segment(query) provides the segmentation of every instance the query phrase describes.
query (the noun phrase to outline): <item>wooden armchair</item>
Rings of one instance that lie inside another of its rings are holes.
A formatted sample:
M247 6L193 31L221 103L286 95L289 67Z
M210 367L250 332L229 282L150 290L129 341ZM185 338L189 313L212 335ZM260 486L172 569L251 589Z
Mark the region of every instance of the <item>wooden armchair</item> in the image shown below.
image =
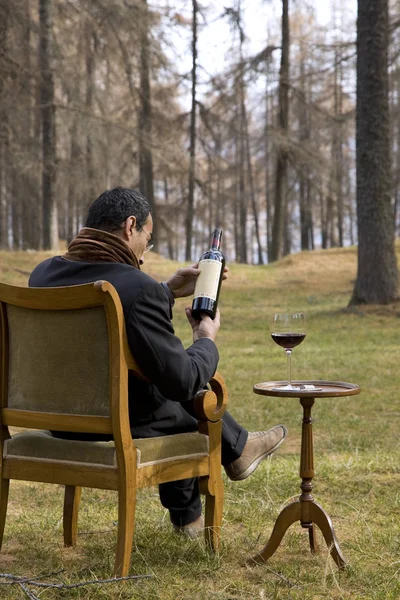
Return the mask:
M75 545L81 486L118 491L118 527L115 569L115 575L122 576L128 574L134 530L136 490L164 482L193 477L200 477L200 490L206 496L205 521L205 539L211 550L218 551L223 504L223 487L221 475L221 418L226 409L227 394L223 378L216 374L211 383L211 390L200 391L194 400L199 422L199 431L155 438L132 440L128 414L128 370L133 370L139 378L143 376L128 347L122 308L117 292L109 282L100 281L93 284L60 288L21 288L0 284L0 548L2 541L6 517L9 485L11 479L61 484L65 486L63 523L65 545ZM49 430L111 434L114 442L73 441L55 438ZM15 426L26 430L11 436L8 426Z

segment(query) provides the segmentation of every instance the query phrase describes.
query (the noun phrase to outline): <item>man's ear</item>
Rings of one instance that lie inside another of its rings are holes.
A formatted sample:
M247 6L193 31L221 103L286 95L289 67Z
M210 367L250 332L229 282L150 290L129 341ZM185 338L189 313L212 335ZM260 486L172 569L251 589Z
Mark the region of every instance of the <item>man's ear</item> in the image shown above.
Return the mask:
M136 217L132 215L126 219L124 229L124 234L128 240L130 238L136 225Z

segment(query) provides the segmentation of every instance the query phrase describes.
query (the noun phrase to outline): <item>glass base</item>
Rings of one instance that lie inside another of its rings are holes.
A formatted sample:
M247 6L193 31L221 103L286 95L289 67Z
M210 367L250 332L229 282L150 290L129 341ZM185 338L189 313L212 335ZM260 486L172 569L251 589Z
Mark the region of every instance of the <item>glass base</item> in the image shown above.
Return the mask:
M294 386L290 384L289 384L282 386L278 386L271 389L274 391L279 391L300 392L298 391L305 392L309 392L310 394L313 392L322 392L324 388L317 387L313 385L309 385L305 384Z
M294 386L290 384L286 384L288 385L272 388L276 391L301 391L302 389L302 388L298 386Z

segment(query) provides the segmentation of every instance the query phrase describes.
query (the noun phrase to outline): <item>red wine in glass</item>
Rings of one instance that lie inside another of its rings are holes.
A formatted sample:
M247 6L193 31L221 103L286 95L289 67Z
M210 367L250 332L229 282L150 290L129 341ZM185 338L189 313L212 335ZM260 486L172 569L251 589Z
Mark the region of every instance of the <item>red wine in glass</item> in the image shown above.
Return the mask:
M304 313L277 313L273 315L270 328L272 339L280 346L284 348L287 356L287 360L288 384L280 389L285 390L299 390L291 384L291 356L293 348L299 345L306 338L306 321Z
M306 335L305 333L286 332L288 333L272 333L271 336L272 338L277 344L286 349L292 349L301 343L305 339Z

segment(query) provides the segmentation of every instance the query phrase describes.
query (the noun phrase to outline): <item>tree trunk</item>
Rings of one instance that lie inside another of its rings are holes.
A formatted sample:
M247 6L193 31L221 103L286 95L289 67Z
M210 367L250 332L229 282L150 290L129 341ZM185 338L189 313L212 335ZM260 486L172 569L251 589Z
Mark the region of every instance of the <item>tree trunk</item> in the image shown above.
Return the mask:
M356 244L355 237L356 239L355 230L355 208L354 204L353 199L355 200L355 188L353 191L352 179L352 160L350 155L348 154L346 158L344 158L344 184L345 196L348 200L345 207L347 212L349 227L349 231L350 243L352 246Z
M332 204L331 209L332 213L331 216L332 234L331 245L334 246L338 245L342 247L344 243L343 222L343 151L342 147L343 143L342 136L342 81L341 54L338 47L336 47L334 57L334 114L332 138L332 179L331 194ZM334 220L334 208L336 208L337 226L337 238L334 230L335 226ZM336 200L335 207L333 202L334 198Z
M192 254L193 225L194 211L194 191L195 173L196 151L196 96L197 74L197 16L198 8L196 0L192 0L192 87L191 96L192 100L191 107L190 132L190 160L189 171L188 194L188 200L186 220L186 243L185 260L190 261Z
M248 180L249 184L251 201L254 219L254 226L255 230L254 235L256 242L257 246L258 260L258 264L262 265L264 262L262 252L262 248L259 229L258 211L258 207L257 207L255 190L253 174L253 169L251 161L250 146L247 115L245 110L245 126L246 146L247 164Z
M169 225L166 231L167 238L168 258L173 261L175 257L174 253L173 240L173 230ZM169 204L169 195L168 180L166 176L164 179L164 195L165 205L168 206ZM173 219L168 215L167 220L168 218L168 224L172 223Z
M2 2L0 5L0 249L8 248L8 232L7 213L9 193L8 190L8 125L7 96L5 90L8 77L6 60L7 56L7 37L10 6L8 2Z
M307 182L307 195L306 199L307 211L307 220L308 238L309 250L315 250L314 237L313 213L312 207L313 209L312 185L309 179Z
M39 0L40 36L39 58L40 66L40 102L42 141L42 177L43 237L42 241L43 249L51 249L56 250L58 246L57 207L55 196L55 172L56 154L55 123L54 86L52 68L52 0Z
M224 228L224 206L223 199L224 177L221 158L221 135L219 131L216 136L215 147L215 152L216 174L217 178L216 189L216 217L215 226L222 228Z
M270 261L271 253L272 227L272 206L270 190L270 155L269 132L269 113L270 115L269 104L270 100L269 93L269 86L268 67L269 63L267 63L266 89L265 106L265 116L264 139L264 162L265 194L266 218L266 237L267 259L268 263Z
M153 233L155 249L158 250L158 225L157 214L154 195L153 172L153 160L151 147L152 141L152 118L151 99L150 76L150 59L149 36L149 12L147 0L142 0L142 6L140 24L140 98L139 125L139 168L140 190L149 202L152 211L153 221Z
M78 138L78 112L72 116L72 121L70 141L70 149L69 162L71 169L71 171L76 177L70 176L68 179L68 193L66 209L67 213L66 236L67 245L74 238L78 231L78 216L79 208L77 205L77 196L80 192L78 183L79 179L78 175L80 168L81 153ZM85 205L87 201L85 198Z
M21 90L21 100L24 106L24 110L21 119L22 133L27 141L26 154L25 154L28 164L32 164L36 158L36 149L34 144L33 127L33 117L35 106L34 88L33 83L35 66L32 59L31 46L31 9L29 0L25 0L22 7L23 13L22 30L21 35L24 66L24 81L23 90ZM40 245L40 217L37 205L37 185L33 191L32 184L37 182L35 176L26 174L24 177L19 177L19 193L22 205L21 234L22 238L21 245L24 250L31 249L38 249Z
M236 102L233 118L232 129L234 147L233 168L232 178L233 186L232 184L233 192L233 222L234 238L235 260L237 263L240 257L239 234L239 193L240 188L239 175L239 157L240 153L239 146L239 136L237 126L239 122L239 110Z
M243 129L242 134L244 135L248 181L252 208L254 220L254 235L257 246L258 264L262 265L264 262L262 252L262 248L260 236L259 225L258 210L254 183L253 168L251 160L250 141L247 112L244 100L244 81L241 82L242 93L241 97L242 103L242 107ZM244 232L246 233L247 210L246 208L244 227ZM243 63L242 51L241 53L241 62ZM253 251L252 245L250 250Z
M291 208L289 205L289 195L286 200L286 208L284 216L283 240L283 250L282 255L285 256L291 253L292 246L291 225L292 221ZM288 193L286 190L286 194Z
M326 206L327 204L326 199L322 191L319 194L320 206L321 226L320 224L321 230L321 245L322 249L328 249L328 237L327 216L326 218L327 210Z
M336 230L335 225L335 204L333 195L334 191L332 184L329 191L326 202L326 223L327 239L328 247L332 248L337 246Z
M245 89L244 74L244 65L243 52L242 48L244 39L244 34L241 23L241 15L240 0L239 0L237 14L237 25L239 33L240 47L239 54L240 66L240 74L238 80L239 114L239 194L238 198L239 214L239 262L244 263L248 262L247 254L248 250L247 237L247 196L245 186L246 135Z
M302 161L299 180L300 220L300 230L301 250L311 250L312 246L310 203L310 195L309 168L305 161ZM308 114L308 110L305 86L305 62L303 45L300 46L300 88L298 93L299 107L298 111L299 115L299 138L302 148L309 142L310 136L310 119Z
M213 192L213 167L214 157L207 153L207 180L205 186L207 196L208 204L208 232L212 231L215 223L216 214L214 214L215 200Z
M89 19L85 22L85 41L86 39L85 56L86 86L85 108L87 116L93 114L95 79L95 48L96 44L95 35L92 25ZM81 214L83 221L86 217L87 213L89 207L96 198L95 173L93 150L93 123L89 122L86 135L86 196L81 206Z
M239 129L238 133L239 137L238 154L238 186L237 190L238 232L238 253L237 260L241 263L247 263L247 234L246 229L247 213L245 183L245 152L244 125L243 104L241 100L239 110ZM239 97L242 97L243 92L241 83L240 82Z
M400 124L399 120L400 112L400 74L397 69L395 76L396 78L394 88L397 101L396 107L397 113L395 120L395 129L396 135L393 135L393 146L395 149L395 155L396 157L395 162L396 166L395 170L393 186L394 192L394 208L393 213L394 229L395 238L398 232L398 225L400 205Z
M350 304L386 304L397 299L397 284L398 276L393 233L393 212L391 202L390 135L388 89L388 34L389 30L388 7L388 0L358 0L357 41L357 89L356 134L358 239L358 267L357 278Z
M283 252L284 234L286 221L287 203L287 197L288 141L289 100L289 0L282 0L282 47L280 71L279 86L279 126L281 138L277 154L275 180L275 201L271 248L271 261L275 261L281 258Z
M17 184L16 171L12 166L11 198L12 197L11 205L12 231L12 249L16 251L21 249L21 240L22 214L22 204L20 194L21 186Z

